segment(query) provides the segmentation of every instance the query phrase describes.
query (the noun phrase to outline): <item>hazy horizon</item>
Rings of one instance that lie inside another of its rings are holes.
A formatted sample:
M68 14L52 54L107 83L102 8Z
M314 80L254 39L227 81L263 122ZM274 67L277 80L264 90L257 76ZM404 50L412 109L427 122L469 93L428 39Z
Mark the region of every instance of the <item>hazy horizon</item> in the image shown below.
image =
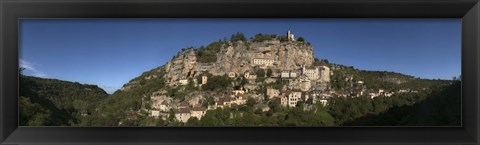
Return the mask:
M20 19L20 65L25 68L24 74L37 77L52 78L86 84L93 84L100 87L110 94L132 79L149 70L163 65L183 48L205 46L212 42L225 38L229 39L231 35L237 32L242 32L249 38L258 33L284 35L288 29L297 37L302 37L313 45L315 58L326 59L333 63L351 66L363 70L390 71L427 79L450 79L461 74L460 19L64 19Z

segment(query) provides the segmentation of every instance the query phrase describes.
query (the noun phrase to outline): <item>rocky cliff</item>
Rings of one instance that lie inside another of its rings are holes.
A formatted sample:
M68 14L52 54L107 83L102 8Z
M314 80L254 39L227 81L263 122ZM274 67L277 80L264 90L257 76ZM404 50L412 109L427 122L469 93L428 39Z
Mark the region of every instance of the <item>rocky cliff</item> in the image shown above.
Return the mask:
M187 49L181 52L165 65L167 81L173 82L182 79L193 77L203 71L208 71L214 75L223 75L232 72L239 74L244 74L246 71L251 70L255 67L266 69L272 69L278 73L281 70L294 70L299 69L303 66L311 66L314 60L313 51L312 46L306 43L290 41L282 42L277 39L273 39L261 42L243 41L232 42L224 41L215 43L220 43L218 50L215 54L216 61L208 63L204 63L197 61L198 53L199 50L193 48Z

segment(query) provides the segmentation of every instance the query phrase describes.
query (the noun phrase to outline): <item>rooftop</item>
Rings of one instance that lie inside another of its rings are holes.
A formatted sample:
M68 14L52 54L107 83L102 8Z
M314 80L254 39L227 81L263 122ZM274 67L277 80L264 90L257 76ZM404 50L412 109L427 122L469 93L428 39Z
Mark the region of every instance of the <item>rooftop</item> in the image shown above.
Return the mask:
M176 113L177 114L186 113L190 113L190 108L181 108L177 110Z

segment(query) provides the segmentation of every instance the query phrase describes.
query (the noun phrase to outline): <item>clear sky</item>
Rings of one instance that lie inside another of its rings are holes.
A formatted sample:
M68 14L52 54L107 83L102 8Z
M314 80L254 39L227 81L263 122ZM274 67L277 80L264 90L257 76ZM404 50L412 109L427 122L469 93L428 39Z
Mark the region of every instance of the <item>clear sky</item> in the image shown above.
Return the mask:
M208 44L219 39L228 38L236 32L243 32L248 38L258 33L283 35L290 29L296 37L302 36L313 45L315 57L328 60L333 63L346 65L365 70L383 70L403 73L417 77L435 79L450 79L461 74L461 19L455 19L52 19L48 20L36 19L21 19L20 24L20 65L26 69L23 74L47 78L52 78L89 84L95 84L108 92L112 93L130 80L144 72L165 64L169 60L181 49L192 46L196 47Z

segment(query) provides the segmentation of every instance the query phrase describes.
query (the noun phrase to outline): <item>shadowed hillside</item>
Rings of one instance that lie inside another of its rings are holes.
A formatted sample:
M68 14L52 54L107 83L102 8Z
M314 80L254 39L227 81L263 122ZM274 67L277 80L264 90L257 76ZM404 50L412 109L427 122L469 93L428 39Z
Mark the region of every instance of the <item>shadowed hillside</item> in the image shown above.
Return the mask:
M109 96L106 92L95 85L88 85L54 79L46 79L20 75L20 85L19 112L20 120L19 124L22 126L28 125L29 126L51 126L76 125L82 117L87 116L94 111L98 102Z
M418 103L411 105L406 105L394 107L385 112L381 113L377 115L370 114L354 120L350 122L344 124L344 125L355 126L435 126L439 125L446 126L457 126L461 125L461 108L457 106L461 106L461 82L456 82L441 91L437 91L433 92L424 100Z

